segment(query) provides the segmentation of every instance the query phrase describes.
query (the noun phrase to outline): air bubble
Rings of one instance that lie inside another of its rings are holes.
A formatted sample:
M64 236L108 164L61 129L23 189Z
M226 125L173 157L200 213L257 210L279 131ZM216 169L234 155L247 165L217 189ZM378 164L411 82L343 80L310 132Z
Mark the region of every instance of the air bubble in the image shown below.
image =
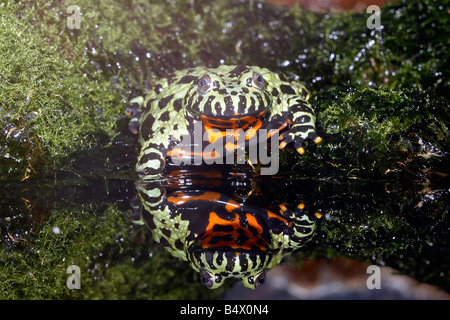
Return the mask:
M53 227L52 230L53 233L56 234L60 234L61 231L59 227Z

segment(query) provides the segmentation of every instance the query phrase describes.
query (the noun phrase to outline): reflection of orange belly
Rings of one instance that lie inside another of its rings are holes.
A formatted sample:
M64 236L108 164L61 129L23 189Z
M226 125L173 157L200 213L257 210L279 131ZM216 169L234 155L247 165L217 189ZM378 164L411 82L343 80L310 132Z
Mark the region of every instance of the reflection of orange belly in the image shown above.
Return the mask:
M189 194L182 191L177 191L168 197L168 201L177 207L181 207L186 204L190 204L204 202L204 208L208 208L204 229L198 235L198 240L201 244L203 249L214 248L226 248L235 250L240 252L245 251L265 251L269 250L270 246L263 234L264 228L257 219L254 212L246 206L228 198L223 198L221 193L211 191L207 191L200 194ZM287 220L279 215L264 209L259 209L259 213L263 219L278 219L281 224L288 226L289 224ZM230 213L224 216L223 212ZM192 212L198 212L198 208Z
M263 229L254 216L248 213L245 214L245 218L236 213L234 219L230 221L219 217L215 212L210 212L208 225L204 234L200 239L203 249L223 247L245 250L250 250L255 249L265 251L269 248L269 244L267 242L262 236Z

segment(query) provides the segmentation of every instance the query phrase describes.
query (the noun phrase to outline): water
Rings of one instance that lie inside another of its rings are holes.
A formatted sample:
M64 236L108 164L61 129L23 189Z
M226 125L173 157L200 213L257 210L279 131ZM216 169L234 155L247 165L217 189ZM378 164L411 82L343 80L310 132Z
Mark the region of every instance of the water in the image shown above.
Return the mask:
M218 290L208 290L201 285L198 273L185 261L172 255L152 239L150 229L141 222L138 207L136 184L138 180L132 175L114 179L102 173L95 173L91 162L84 158L78 162L77 171L60 173L55 181L41 181L3 184L3 195L1 209L1 280L4 297L39 298L146 298L181 298L256 297L269 291L268 299L279 296L279 286L271 278L272 272L266 270L268 289L257 288L252 294L233 278ZM292 265L309 261L334 260L341 256L369 265L388 266L421 281L444 289L448 287L447 218L449 190L445 188L446 178L436 184L425 198L419 196L423 186L387 177L381 181L365 180L355 175L346 178L321 174L304 176L308 171L297 170L295 175L282 166L277 176L257 176L250 166L232 166L214 173L208 166L206 178L183 168L173 168L171 178L155 182L170 196L179 191L185 193L211 191L231 196L236 203L255 206L279 213L281 203L292 209L302 202L308 214L321 213L322 217L317 223L317 230L311 241L285 258L289 263L274 268L287 268L293 271L298 269ZM78 265L82 271L83 290L66 289L67 269L70 265ZM128 168L132 164L121 159L110 162L111 167ZM89 173L81 170L83 161L90 164ZM385 297L396 297L390 290ZM364 278L360 275L360 285L364 286ZM381 291L375 297L384 297ZM290 292L289 299L297 297ZM274 270L275 280L280 278ZM370 293L363 291L362 297Z

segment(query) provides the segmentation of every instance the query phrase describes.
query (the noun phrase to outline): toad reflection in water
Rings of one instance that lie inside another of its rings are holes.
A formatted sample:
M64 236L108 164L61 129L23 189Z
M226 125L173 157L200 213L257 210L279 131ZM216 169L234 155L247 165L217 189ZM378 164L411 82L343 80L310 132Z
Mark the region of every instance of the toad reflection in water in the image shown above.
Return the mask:
M202 284L208 288L219 288L227 278L239 278L246 287L253 289L265 283L265 271L281 262L282 258L301 246L313 237L316 227L316 220L321 217L319 213L307 214L302 203L292 210L283 205L279 205L279 213L238 201L224 192L225 188L217 188L219 179L206 179L203 174L220 176L221 173L207 172L194 174L177 170L175 174L169 175L163 186L163 180L139 180L136 184L141 203L142 217L152 232L154 240L161 244L174 256L188 262L193 269L199 273ZM233 181L234 185L246 185L241 180L236 184L236 177L222 181Z

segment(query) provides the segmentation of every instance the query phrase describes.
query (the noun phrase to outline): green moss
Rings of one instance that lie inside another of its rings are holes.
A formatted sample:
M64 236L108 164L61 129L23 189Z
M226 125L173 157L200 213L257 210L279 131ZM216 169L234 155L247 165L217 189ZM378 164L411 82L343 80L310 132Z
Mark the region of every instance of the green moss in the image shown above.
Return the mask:
M289 60L289 69L303 76L316 90L348 82L378 86L383 85L391 90L404 87L429 90L449 98L448 91L450 70L448 66L449 54L447 48L449 44L448 33L448 24L445 22L448 18L446 1L431 0L423 1L409 1L403 0L386 4L381 10L380 21L382 28L369 30L366 25L370 13L352 13L316 15L297 9L291 13L295 18L295 25L300 27L297 33L292 32L293 49L292 56Z
M373 169L382 175L388 167L400 161L405 163L422 158L433 158L438 161L443 157L448 155L449 148L448 127L448 105L445 100L435 95L431 95L422 90L414 89L401 89L395 90L383 88L377 89L359 85L340 86L316 96L312 100L314 105L318 106L318 118L325 136L329 143L323 145L323 157L334 163L341 163L343 170L349 170L357 164L364 175Z
M1 225L3 234L10 234L0 249L0 299L195 299L216 297L221 291L198 290L202 287L186 263L174 259L149 239L149 232L141 226L135 225L125 213L119 211L116 204L74 203L70 206L66 203L62 202L52 208L46 208L44 220L36 215L38 211L35 207L32 215L25 214L13 219L5 219ZM80 266L81 290L70 290L65 286L69 275L66 271L70 265ZM53 231L55 227L59 228L59 234Z
M97 144L94 138L101 132L113 137L115 124L114 118L122 112L120 95L112 91L109 82L91 78L75 63L61 57L56 46L49 44L48 39L41 37L27 22L19 20L11 11L1 6L0 55L3 57L0 64L1 84L0 100L2 104L0 115L2 123L1 156L0 174L3 178L23 178L49 167L57 167L67 155L77 150L87 149Z

